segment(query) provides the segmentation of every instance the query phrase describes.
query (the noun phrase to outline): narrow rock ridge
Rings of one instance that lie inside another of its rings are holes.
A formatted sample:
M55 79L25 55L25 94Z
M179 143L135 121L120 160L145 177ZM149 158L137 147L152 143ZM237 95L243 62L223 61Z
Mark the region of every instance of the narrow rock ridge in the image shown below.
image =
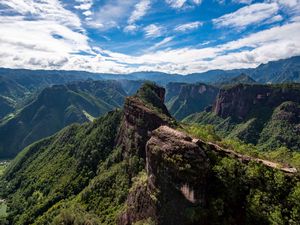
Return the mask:
M274 162L267 160L262 159L249 156L238 153L233 150L224 148L214 143L210 142L206 142L202 140L198 139L193 139L193 142L198 144L201 145L205 145L209 146L208 150L213 151L219 155L236 159L243 163L248 163L252 161L263 164L263 165L273 169L277 169L287 174L294 174L298 172L296 168L283 165L279 163Z

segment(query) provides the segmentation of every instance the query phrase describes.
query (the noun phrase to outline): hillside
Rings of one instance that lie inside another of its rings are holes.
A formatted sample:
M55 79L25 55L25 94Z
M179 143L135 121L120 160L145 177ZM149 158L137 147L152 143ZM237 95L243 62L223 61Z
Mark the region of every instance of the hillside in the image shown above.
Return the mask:
M2 179L2 197L7 200L9 211L8 222L15 225L32 224L149 224L229 224L274 224L297 223L299 219L299 181L298 177L253 161L243 162L229 155L219 154L212 146L178 130L178 123L172 119L163 103L165 90L150 83L145 83L135 96L126 98L124 109L111 112L89 124L71 126L49 138L40 141L24 149L9 166Z
M271 85L251 85L241 84L220 91L213 108L211 112L204 112L191 115L183 120L190 123L209 124L214 125L219 134L232 138L236 137L245 142L259 145L264 149L275 149L284 146L294 150L300 150L299 133L299 122L300 86L297 84Z
M122 105L127 94L118 82L112 81L86 81L84 82L77 82L66 85L57 85L45 89L39 94L35 100L11 117L3 121L0 125L0 158L7 158L13 157L22 149L28 145L36 141L53 134L63 128L73 123L81 123L93 120L93 118L97 117Z
M219 89L209 85L199 83L197 84L175 83L169 83L166 87L167 92L166 97L166 104L170 112L176 119L180 120L191 114L202 111L207 107L213 104L218 93Z

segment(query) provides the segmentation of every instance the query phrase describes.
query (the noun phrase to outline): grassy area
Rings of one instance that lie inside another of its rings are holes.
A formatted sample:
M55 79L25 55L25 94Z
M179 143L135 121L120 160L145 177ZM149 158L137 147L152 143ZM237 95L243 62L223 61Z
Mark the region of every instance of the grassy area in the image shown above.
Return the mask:
M5 202L1 202L1 198L0 201L0 224L2 220L6 218L7 214L7 206Z
M5 160L7 161L0 161L0 176L2 176L4 172L8 165L9 161Z

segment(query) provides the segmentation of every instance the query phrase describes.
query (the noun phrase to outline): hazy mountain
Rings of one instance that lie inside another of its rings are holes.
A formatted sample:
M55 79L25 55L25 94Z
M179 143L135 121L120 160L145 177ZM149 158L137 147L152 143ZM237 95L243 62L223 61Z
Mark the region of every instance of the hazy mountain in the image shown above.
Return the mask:
M185 75L164 73L160 72L139 72L127 74L113 74L93 73L81 71L64 71L34 70L12 69L0 69L0 76L9 78L18 84L28 89L34 89L48 86L52 84L63 84L72 81L85 80L89 78L95 80L110 79L117 80L121 79L132 80L148 80L153 81L164 86L170 82L177 82L194 83L198 82L207 83L221 83L238 76L243 73L260 83L265 83L272 82L270 83L296 82L300 82L300 56L290 58L271 62L263 64L253 69L216 70L213 70L205 72Z
M299 220L299 178L293 174L277 168L277 164L238 154L228 150L221 150L213 144L204 142L181 131L181 127L172 119L163 103L165 89L146 83L135 96L126 98L124 109L111 112L89 124L73 125L48 138L38 142L24 149L9 166L0 182L1 198L6 197L9 210L8 222L15 225L34 224L120 224L180 224L185 225L198 224L213 225L222 224L226 225L239 224L271 224L275 220L282 224L291 223L296 224Z

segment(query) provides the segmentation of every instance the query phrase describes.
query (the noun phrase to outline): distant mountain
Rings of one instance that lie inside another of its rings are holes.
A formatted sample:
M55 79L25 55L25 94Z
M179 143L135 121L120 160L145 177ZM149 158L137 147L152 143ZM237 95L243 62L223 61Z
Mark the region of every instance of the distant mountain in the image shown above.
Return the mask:
M166 104L170 112L176 119L180 120L184 118L193 113L203 111L206 107L211 106L214 102L219 90L218 88L208 85L199 83L197 84L175 83L169 83L166 87L167 92L166 97Z
M215 125L217 131L224 136L232 138L236 137L245 142L261 146L263 149L270 150L283 146L299 151L300 147L300 84L263 85L258 85L241 84L225 89L221 89L211 112L204 112L191 115L184 119L185 122L189 122L203 124L210 124Z
M127 94L123 89L119 82L113 81L87 81L71 83L66 85L56 85L46 88L38 95L36 99L13 116L3 121L0 125L0 158L14 157L22 148L38 140L53 134L69 124L76 123L81 123L92 120L97 117L122 105Z
M238 76L230 79L228 79L224 81L220 84L219 84L220 86L225 85L229 85L246 84L254 84L257 82L249 76L243 73Z
M0 120L7 115L15 111L15 104L11 99L1 96L0 97Z
M0 76L7 77L14 81L18 84L30 90L51 85L52 84L63 84L68 82L88 79L99 80L107 79L114 80L150 80L164 86L171 82L177 82L194 83L198 82L207 83L220 83L238 76L244 73L259 83L272 83L295 82L300 82L300 56L274 61L263 64L253 69L215 70L199 73L187 74L189 75L171 74L153 71L151 72L138 72L127 74L117 74L93 73L81 71L68 71L34 70L12 69L0 69Z
M300 82L300 56L296 56L288 59L284 59L263 64L252 70L248 74L259 83L274 83L295 82Z

